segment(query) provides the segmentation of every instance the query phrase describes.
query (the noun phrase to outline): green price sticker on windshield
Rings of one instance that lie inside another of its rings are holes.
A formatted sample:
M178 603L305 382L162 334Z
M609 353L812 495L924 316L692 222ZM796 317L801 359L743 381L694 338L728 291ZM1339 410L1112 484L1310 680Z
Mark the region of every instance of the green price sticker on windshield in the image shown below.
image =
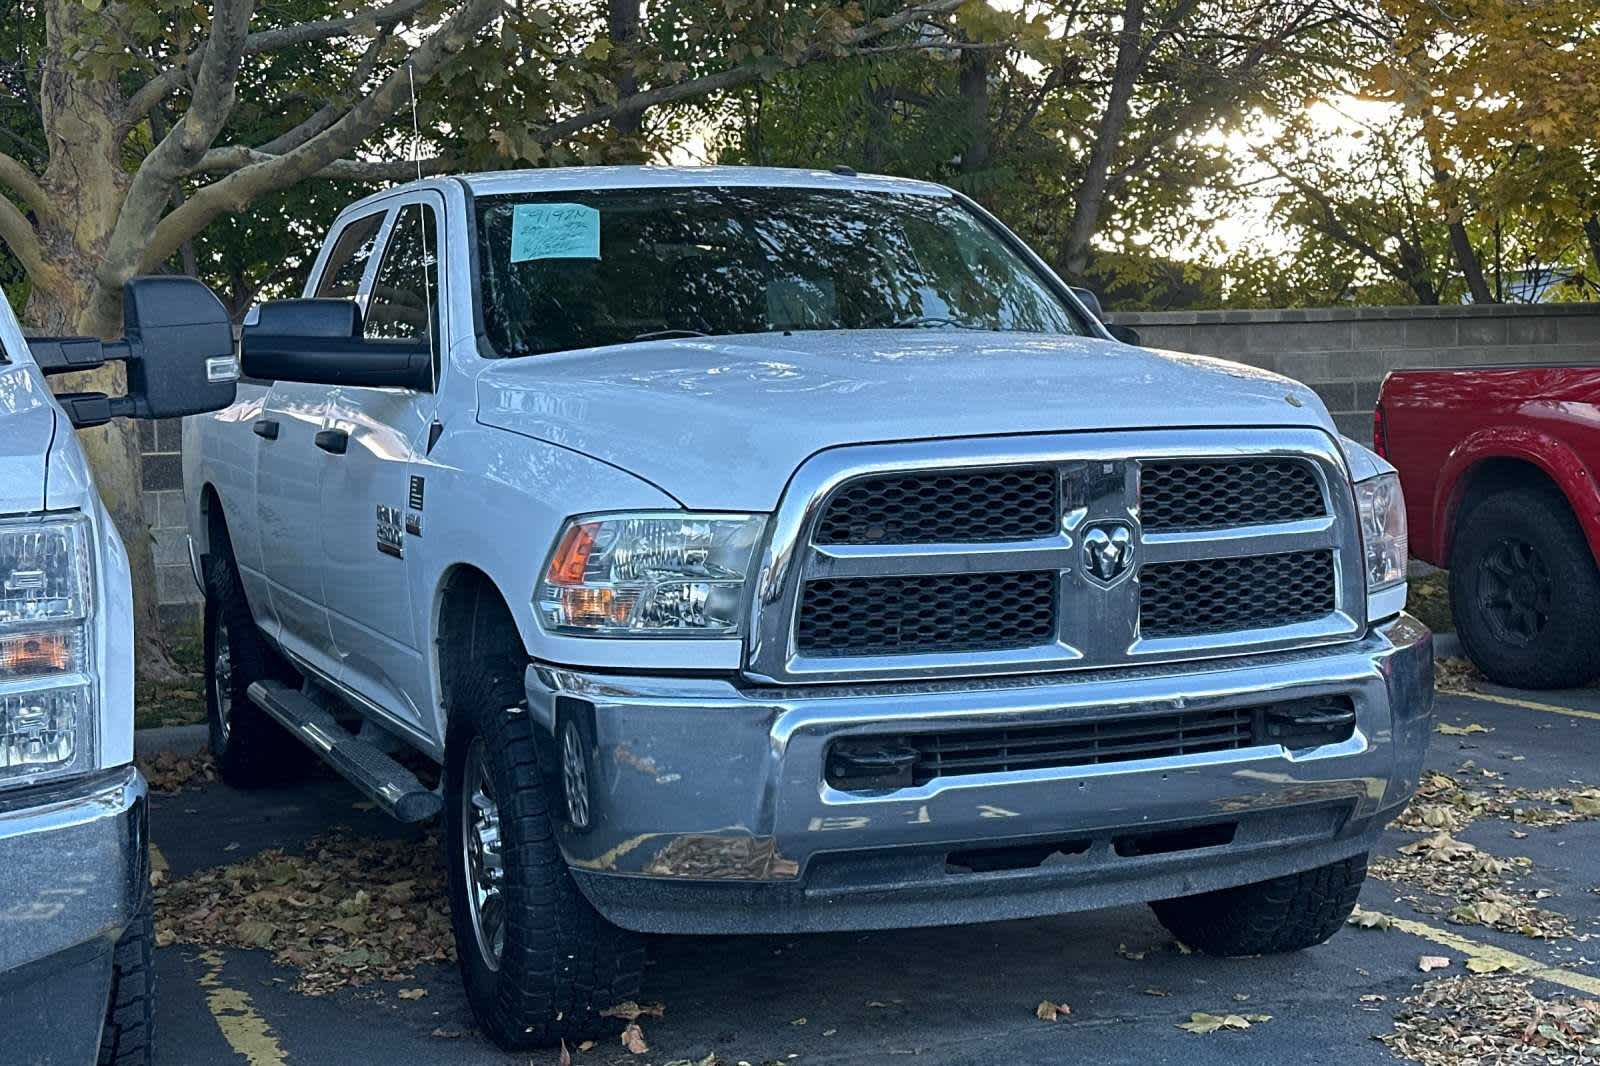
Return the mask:
M599 209L576 203L515 204L512 223L510 258L511 263L547 259L600 259Z

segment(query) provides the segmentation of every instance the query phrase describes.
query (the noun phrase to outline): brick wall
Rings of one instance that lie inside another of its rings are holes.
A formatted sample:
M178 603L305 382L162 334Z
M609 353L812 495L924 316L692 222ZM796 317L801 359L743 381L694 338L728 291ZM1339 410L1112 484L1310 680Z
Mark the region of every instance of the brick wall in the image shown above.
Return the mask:
M181 422L175 419L158 422L139 422L143 455L143 502L145 517L152 530L160 609L164 626L175 629L198 622L201 596L192 576L187 551L187 524L181 472Z
M1369 437L1371 411L1383 376L1391 369L1510 362L1600 362L1600 304L1499 307L1424 307L1140 313L1112 314L1110 320L1137 328L1145 345L1227 358L1281 373L1311 385L1320 394L1343 432L1361 441ZM163 619L171 626L196 620L200 597L188 569L180 464L180 426L175 422L143 424L145 511L153 530Z
M1148 346L1223 357L1280 373L1311 385L1322 397L1343 433L1364 442L1370 435L1371 414L1382 379L1391 369L1508 363L1600 362L1600 303L1571 305L1407 307L1140 313L1119 313L1108 316L1112 321L1134 327Z

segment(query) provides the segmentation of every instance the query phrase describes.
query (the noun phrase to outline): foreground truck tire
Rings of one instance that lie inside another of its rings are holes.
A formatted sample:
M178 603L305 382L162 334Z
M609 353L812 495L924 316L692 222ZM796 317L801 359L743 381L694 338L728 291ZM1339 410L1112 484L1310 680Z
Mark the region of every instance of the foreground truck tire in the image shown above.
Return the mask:
M527 713L507 712L524 700L519 676L492 668L464 679L458 691L446 756L446 841L450 898L458 959L469 1001L480 1025L494 1042L507 1050L533 1048L595 1035L603 1020L598 1012L637 996L645 962L641 939L605 921L579 892L557 847L550 791Z
M284 679L291 672L262 636L253 619L225 537L206 561L207 588L204 609L205 689L210 748L223 781L236 787L252 787L296 777L309 762L306 749L247 697L250 684L263 679Z
M1183 943L1212 955L1237 956L1291 952L1324 943L1344 924L1352 912L1367 869L1367 855L1361 855L1296 874L1203 894L1154 902L1151 906L1160 922Z
M149 1066L153 1061L153 1023L155 988L152 897L147 894L145 903L114 949L112 983L96 1066Z
M1600 575L1587 542L1567 502L1553 491L1530 488L1498 492L1466 513L1451 560L1450 585L1453 616L1466 654L1492 681L1515 687L1542 689L1583 686L1600 675Z

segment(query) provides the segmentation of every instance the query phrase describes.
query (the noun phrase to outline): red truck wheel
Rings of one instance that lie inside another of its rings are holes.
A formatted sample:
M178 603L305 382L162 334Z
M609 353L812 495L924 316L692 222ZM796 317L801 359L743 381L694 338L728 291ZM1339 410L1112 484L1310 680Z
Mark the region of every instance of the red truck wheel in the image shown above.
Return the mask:
M1600 573L1582 532L1565 500L1551 491L1533 488L1503 491L1484 500L1463 517L1451 561L1450 588L1453 617L1466 655L1489 679L1509 686L1542 689L1582 686L1600 676Z

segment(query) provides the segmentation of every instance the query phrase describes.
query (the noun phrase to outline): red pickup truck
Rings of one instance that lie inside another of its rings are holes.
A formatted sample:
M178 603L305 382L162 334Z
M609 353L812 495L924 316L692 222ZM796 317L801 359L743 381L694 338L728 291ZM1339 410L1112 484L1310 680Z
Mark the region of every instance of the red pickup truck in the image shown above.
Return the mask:
M1509 366L1466 369L1396 371L1384 381L1374 415L1375 449L1399 469L1406 500L1412 552L1417 557L1448 570L1452 613L1466 655L1492 680L1521 687L1550 688L1584 685L1600 675L1600 493L1595 472L1600 465L1600 366Z

